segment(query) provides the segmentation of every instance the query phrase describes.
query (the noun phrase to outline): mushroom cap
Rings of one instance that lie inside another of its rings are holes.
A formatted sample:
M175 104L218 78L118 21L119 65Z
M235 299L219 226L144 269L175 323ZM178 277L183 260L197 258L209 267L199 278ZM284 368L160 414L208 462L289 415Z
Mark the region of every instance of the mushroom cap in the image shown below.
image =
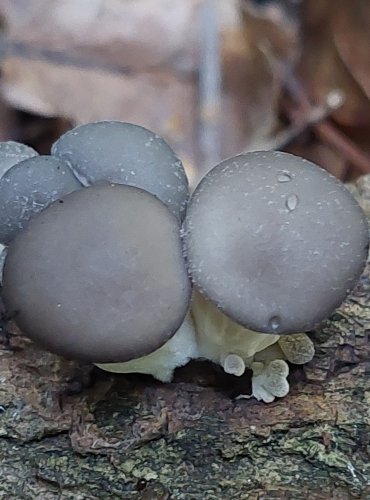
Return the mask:
M0 178L12 167L18 163L28 158L38 156L38 153L32 148L24 144L13 141L7 141L5 142L0 142Z
M280 336L278 343L279 346L288 361L294 364L305 364L311 361L315 354L315 349L313 341L309 338L307 334L302 333L300 334L294 334L287 336Z
M286 153L272 152L253 152L231 158L223 162L210 171L197 187L190 202L184 225L184 236L190 274L194 283L207 296L229 317L246 327L259 332L283 334L301 332L310 330L331 314L341 303L357 281L363 269L368 254L368 227L363 212L343 184L322 169L307 161Z
M188 183L182 163L169 146L163 139L152 132L140 126L116 121L102 121L78 126L61 136L52 147L52 154L65 160L82 180L83 178L87 184L93 184L99 181L107 181L139 187L157 196L179 220L183 220L189 195L188 190Z
M36 156L18 163L9 169L0 180L0 242L7 244L15 237L17 233L25 227L31 217L45 208L51 203L61 197L81 187L81 185L65 163L58 159L50 156Z
M15 314L15 321L25 334L48 350L67 357L100 363L121 362L137 358L156 350L168 340L179 328L188 310L191 289L183 257L178 221L156 197L138 188L120 185L105 184L79 190L54 203L31 220L26 229L15 238L9 247L3 274L3 298L9 312Z

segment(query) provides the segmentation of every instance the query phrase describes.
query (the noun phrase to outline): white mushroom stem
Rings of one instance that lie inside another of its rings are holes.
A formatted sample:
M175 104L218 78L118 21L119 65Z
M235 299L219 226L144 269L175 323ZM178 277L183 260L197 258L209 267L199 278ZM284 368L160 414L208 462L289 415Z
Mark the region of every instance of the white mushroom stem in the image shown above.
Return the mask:
M279 340L279 336L271 334L262 334L249 330L234 322L220 311L216 306L196 290L193 295L192 306L192 313L196 329L198 349L200 356L221 365L225 368L225 362L227 368L233 365L232 370L237 371L238 376L242 375L246 367L250 367L256 353L265 349ZM242 371L242 362L245 368ZM224 369L229 373L228 369Z
M305 363L311 360L314 354L313 343L306 334L298 334L283 336L253 332L239 325L228 318L209 301L204 298L199 292L195 291L193 297L191 314L187 315L183 324L173 337L163 347L148 355L128 362L96 365L105 370L118 373L127 373L134 372L150 374L164 382L168 382L172 380L175 368L184 365L192 359L202 358L210 360L222 366L225 372L240 377L248 367L252 370L252 395L240 395L239 398L248 398L253 397L268 403L273 401L277 397L282 397L289 393L289 386L287 379L289 368L285 360L298 364Z
M170 340L160 348L146 356L141 357L127 362L119 363L97 364L95 365L106 371L117 373L138 373L149 374L163 382L171 382L175 368L185 365L191 360L199 357L196 341L196 337L193 322L189 313L180 328Z

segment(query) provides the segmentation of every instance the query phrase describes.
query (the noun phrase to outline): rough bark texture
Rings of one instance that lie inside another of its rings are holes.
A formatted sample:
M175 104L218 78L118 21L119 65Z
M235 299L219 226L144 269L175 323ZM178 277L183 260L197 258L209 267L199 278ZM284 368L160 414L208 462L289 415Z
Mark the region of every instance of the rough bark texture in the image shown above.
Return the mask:
M222 374L219 369L207 363L194 363L178 371L174 383L163 385L144 375L114 376L43 353L17 334L10 336L11 349L2 348L0 355L0 499L215 499L223 498L242 499L333 499L370 498L370 463L369 458L370 410L369 345L370 319L370 265L356 290L341 308L313 336L317 352L314 361L303 368L291 368L291 392L287 397L268 405L252 400L236 400L234 396L250 391L248 374L240 379ZM363 189L361 194L366 201L370 192Z

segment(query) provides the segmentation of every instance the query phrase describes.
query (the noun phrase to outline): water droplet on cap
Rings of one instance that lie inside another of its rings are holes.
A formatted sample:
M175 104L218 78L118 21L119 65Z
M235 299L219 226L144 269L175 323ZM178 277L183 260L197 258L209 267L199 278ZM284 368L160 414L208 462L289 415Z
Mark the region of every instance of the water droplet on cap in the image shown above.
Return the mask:
M281 326L281 319L278 315L271 317L268 322L269 328L273 330L274 331L278 331Z
M296 194L292 194L288 196L285 203L286 207L289 211L292 211L296 209L298 205L299 201L299 199L297 195Z
M279 174L278 172L277 178L278 182L283 183L291 181L292 179L291 175L287 172L280 172Z

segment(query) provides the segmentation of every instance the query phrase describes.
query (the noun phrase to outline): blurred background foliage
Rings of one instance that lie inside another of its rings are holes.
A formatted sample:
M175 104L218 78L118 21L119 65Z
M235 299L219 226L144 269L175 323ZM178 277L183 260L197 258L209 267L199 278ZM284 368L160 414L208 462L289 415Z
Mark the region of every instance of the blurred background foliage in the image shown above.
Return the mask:
M14 139L26 142L46 154L53 140L72 125L101 119L115 119L141 124L164 136L183 160L193 182L208 169L223 158L245 151L261 149L283 149L311 159L344 181L352 180L370 171L370 61L368 55L370 44L370 2L366 0L269 0L135 0L0 0L1 39L0 120L0 140Z

